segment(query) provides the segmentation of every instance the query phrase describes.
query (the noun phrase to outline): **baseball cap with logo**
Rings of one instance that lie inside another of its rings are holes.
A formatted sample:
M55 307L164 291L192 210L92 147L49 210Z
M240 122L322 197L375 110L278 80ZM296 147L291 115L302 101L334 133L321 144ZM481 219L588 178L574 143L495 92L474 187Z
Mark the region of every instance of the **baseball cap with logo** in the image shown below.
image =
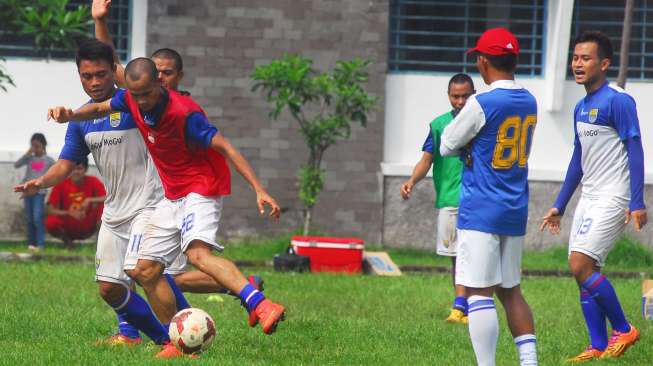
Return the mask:
M495 56L500 56L510 54L519 55L519 45L515 36L508 30L504 28L494 28L486 31L481 35L477 42L476 47L468 50L467 53L471 53L475 52Z

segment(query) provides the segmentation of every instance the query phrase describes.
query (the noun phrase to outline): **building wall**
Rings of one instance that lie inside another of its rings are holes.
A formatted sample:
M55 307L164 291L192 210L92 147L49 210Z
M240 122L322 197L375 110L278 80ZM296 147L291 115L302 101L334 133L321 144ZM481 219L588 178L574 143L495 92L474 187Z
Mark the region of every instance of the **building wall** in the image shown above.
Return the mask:
M385 177L383 241L389 247L410 247L435 251L436 220L437 212L433 205L435 195L432 183L426 179L414 188L411 199L403 202L399 194L399 190L406 177ZM557 245L567 245L575 208L579 195L577 191L568 206L562 222L560 235L555 236L548 233L539 231L541 220L552 203L560 189L561 183L553 182L531 181L529 187L530 191L529 210L526 239L525 244L526 248L538 250ZM625 235L636 239L653 250L653 226L649 224L640 232L636 232L631 224L625 229ZM653 186L647 185L645 193L645 199L647 207L653 207Z
M263 1L162 0L148 3L147 52L163 47L175 48L183 55L185 74L181 87L190 91L220 129L248 159L271 194L277 198L284 210L281 221L277 223L259 217L255 205L255 194L236 173L233 179L233 194L226 202L221 231L224 236L282 233L301 228L301 206L297 198L296 176L298 167L308 159L307 150L293 120L287 115L275 123L267 117L270 110L262 95L251 91L253 84L250 77L256 65L264 64L287 53L299 53L314 60L316 69L325 70L334 66L336 61L359 57L373 60L368 90L382 98L384 94L388 2L360 0L346 1L293 1L289 0ZM361 236L371 242L379 243L381 239L382 210L381 181L378 174L383 150L383 100L370 118L367 128L354 127L350 140L339 143L325 153L326 184L314 210L314 228L324 234Z

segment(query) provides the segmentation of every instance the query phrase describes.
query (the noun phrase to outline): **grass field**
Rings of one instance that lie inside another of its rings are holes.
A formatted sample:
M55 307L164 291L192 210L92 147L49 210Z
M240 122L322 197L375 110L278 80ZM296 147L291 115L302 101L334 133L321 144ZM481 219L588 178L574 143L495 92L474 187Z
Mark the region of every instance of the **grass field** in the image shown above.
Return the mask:
M295 365L357 364L362 365L474 365L474 357L465 327L447 324L442 320L447 315L452 297L449 276L409 274L399 278L313 274L274 273L267 269L255 270L266 278L268 296L288 306L288 317L274 336L265 336L258 327L254 330L247 327L245 314L237 301L223 295L224 302L207 302L208 295L188 295L191 304L209 311L217 322L218 336L212 348L198 360L157 361L151 358L158 349L146 345L131 349L116 349L94 346L95 340L110 335L115 328L114 314L98 297L93 279L94 265L40 263L0 263L1 288L3 297L0 307L0 365L137 365L150 364ZM575 285L570 278L526 278L523 282L524 292L535 313L540 365L560 365L566 357L579 352L587 343ZM651 365L653 358L653 339L649 335L653 327L640 316L641 296L639 279L619 279L614 281L628 317L643 332L642 340L620 360L600 361L600 365ZM225 254L230 257L252 259L267 257L280 249L273 242L262 245L233 247ZM503 317L498 349L497 365L515 365L519 362ZM432 256L422 252L404 251L394 253L398 263L409 263ZM0 252L12 245L0 245ZM640 257L635 265L644 267ZM77 250L84 255L88 248ZM555 251L546 255L555 258ZM627 261L619 257L617 262Z

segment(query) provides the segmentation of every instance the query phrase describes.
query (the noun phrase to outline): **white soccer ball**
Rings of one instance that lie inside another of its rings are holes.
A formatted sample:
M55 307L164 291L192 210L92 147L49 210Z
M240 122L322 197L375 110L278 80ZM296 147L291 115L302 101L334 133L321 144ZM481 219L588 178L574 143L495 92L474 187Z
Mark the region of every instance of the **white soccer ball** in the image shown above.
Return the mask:
M198 308L190 308L179 311L171 321L169 328L169 336L173 344L181 351L186 354L192 354L202 352L209 348L214 339L216 334L215 323L208 313Z

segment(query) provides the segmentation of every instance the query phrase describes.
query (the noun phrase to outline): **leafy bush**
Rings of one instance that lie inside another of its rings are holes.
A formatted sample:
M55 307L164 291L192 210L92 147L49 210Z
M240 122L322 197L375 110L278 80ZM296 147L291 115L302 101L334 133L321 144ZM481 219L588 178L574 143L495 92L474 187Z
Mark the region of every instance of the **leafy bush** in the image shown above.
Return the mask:
M304 206L304 225L303 232L306 236L310 230L311 212L324 185L325 172L322 168L322 162L325 151L339 140L350 138L352 121L366 127L367 115L376 105L378 98L367 93L361 84L368 81L368 68L370 61L356 59L349 61L339 61L331 72L317 73L312 67L312 60L296 55L286 55L270 64L258 66L251 77L256 83L252 90L262 90L268 103L273 107L270 116L273 120L279 119L283 111L287 111L298 122L301 133L309 150L309 156L306 164L300 167L298 175L299 187L299 198Z

